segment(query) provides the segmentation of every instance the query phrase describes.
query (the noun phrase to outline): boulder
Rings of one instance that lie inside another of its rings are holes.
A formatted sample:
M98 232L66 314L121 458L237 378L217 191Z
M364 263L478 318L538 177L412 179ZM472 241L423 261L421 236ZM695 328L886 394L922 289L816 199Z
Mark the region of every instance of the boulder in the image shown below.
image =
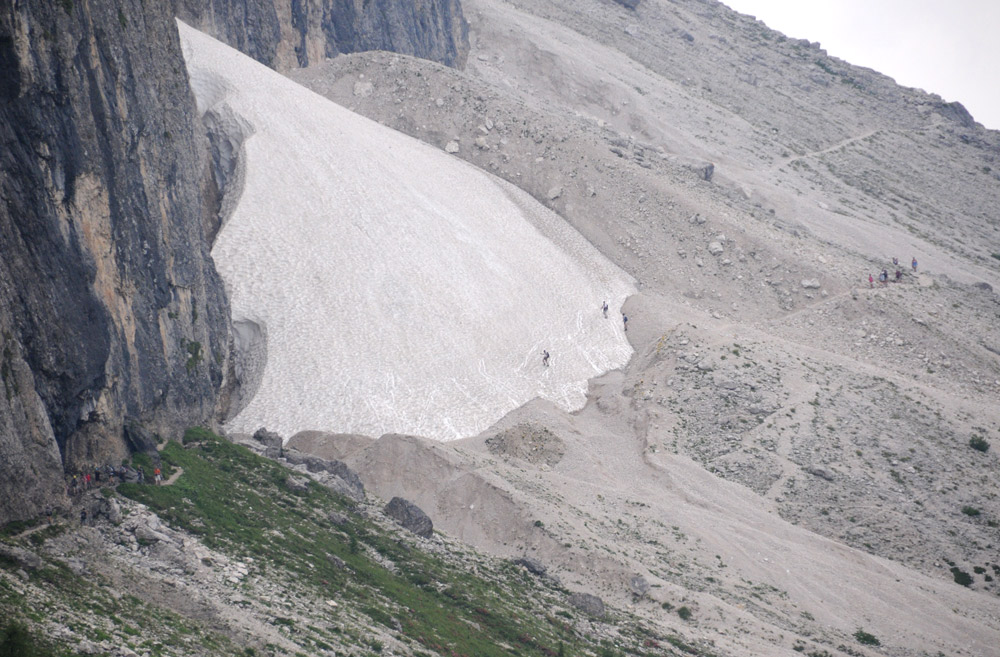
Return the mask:
M542 564L536 560L528 557L522 557L524 558L515 559L513 563L524 567L531 573L538 576L543 577L547 574L547 568Z
M711 255L716 256L721 255L724 251L724 247L720 242L716 241L711 241L708 246L708 250Z
M348 522L348 518L343 514L335 511L328 512L327 519L332 523L338 526L346 524Z
M641 597L645 595L649 591L650 586L647 580L641 575L634 575L629 582L629 588L634 595Z
M285 484L288 489L294 492L307 492L309 487L309 480L305 478L297 477L290 475L285 480Z
M833 481L834 477L833 473L828 470L824 468L816 467L807 467L803 469L808 473L821 478L827 481Z
M167 535L160 532L147 525L140 525L135 528L134 533L135 536L138 541L143 544L152 544L160 542L171 542L171 539Z
M598 597L590 594L582 593L575 593L570 595L568 600L569 604L592 616L600 618L605 615L605 607L603 601Z
M805 279L801 281L801 286L806 289L819 289L821 286L820 281L816 279Z
M304 465L310 473L325 473L332 476L322 482L322 483L336 492L358 501L364 499L364 486L357 474L346 464L338 460L329 460L296 451L297 450L284 450L283 456L287 463L294 465Z
M433 533L433 525L431 520L421 509L411 502L400 497L394 497L384 508L384 513L404 528L422 537L427 538L431 537Z
M260 428L254 433L253 438L266 447L270 448L271 447L282 448L284 441L282 437L278 434L267 430L264 428Z
M445 151L450 154L455 154L459 153L460 149L458 142L454 141L449 141L445 147Z

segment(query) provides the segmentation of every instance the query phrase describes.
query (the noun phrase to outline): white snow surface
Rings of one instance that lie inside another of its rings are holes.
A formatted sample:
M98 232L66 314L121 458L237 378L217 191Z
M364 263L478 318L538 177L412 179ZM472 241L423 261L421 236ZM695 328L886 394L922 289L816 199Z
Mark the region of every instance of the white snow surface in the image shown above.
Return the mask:
M379 436L392 431L448 440L477 434L508 412L539 395L570 411L584 405L588 379L625 364L631 355L618 308L634 290L634 281L555 214L516 188L452 156L346 110L179 21L183 51L201 116L231 135L238 151L237 182L224 203L231 212L211 251L229 292L234 324L259 326L267 346L252 400L226 425L229 431L251 432L262 426L286 436L307 428ZM542 366L542 349L551 352L550 367ZM606 320L600 309L605 299L611 307Z

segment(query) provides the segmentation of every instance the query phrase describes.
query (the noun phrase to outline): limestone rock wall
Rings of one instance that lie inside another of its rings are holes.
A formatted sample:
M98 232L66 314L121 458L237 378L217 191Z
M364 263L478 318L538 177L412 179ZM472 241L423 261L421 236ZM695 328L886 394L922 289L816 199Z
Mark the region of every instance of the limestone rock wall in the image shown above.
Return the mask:
M224 374L231 369L228 301L208 251L219 225L221 196L206 128L197 118L173 18L180 17L275 68L289 68L343 52L370 49L394 50L461 67L468 52L467 26L458 0L419 0L410 4L383 0L175 0L171 4L138 0L26 0L0 4L0 386L0 523L37 514L50 504L65 504L63 473L118 461L136 448L134 435L168 435L192 424L211 422L238 396Z
M461 68L469 52L468 27L463 15L460 0L417 0L409 2L394 0L208 0L174 0L177 16L202 31L208 33L261 62L281 71L309 65L338 54L371 50L383 50L407 54Z
M0 522L30 516L50 504L63 503L63 472L121 460L129 451L123 426L137 423L163 434L213 418L228 353L228 304L208 252L213 210L207 143L195 113L171 9L161 3L124 0L42 2L35 0L0 5L0 347Z

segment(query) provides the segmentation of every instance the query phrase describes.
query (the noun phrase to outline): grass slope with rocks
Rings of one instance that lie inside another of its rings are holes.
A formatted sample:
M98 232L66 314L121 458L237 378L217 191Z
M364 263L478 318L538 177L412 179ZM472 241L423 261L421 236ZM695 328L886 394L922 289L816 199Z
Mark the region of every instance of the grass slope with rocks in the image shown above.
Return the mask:
M0 615L6 619L1 648L21 651L1 654L150 656L185 655L528 655L714 654L678 635L657 633L623 612L609 611L603 619L589 616L568 603L568 593L555 578L540 577L509 561L487 557L439 534L423 540L385 519L375 499L359 503L336 494L307 477L204 430L193 429L180 442L170 441L159 454L166 472L184 470L171 486L126 484L87 493L77 505L97 510L89 527L64 519L25 528L24 523L4 528L0 546Z

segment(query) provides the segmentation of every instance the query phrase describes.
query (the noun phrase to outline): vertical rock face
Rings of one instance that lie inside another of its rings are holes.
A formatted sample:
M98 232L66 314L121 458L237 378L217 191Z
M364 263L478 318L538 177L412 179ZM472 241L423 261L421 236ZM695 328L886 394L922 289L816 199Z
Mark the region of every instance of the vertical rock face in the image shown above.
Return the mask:
M416 0L408 3L395 0L209 0L174 0L177 17L269 66L281 70L307 65L338 54L370 50L382 50L411 55L456 67L463 67L469 50L467 24L463 16L460 0Z
M228 303L208 251L218 226L223 172L219 144L209 142L195 112L173 16L177 15L224 39L256 59L280 69L345 52L367 49L395 50L460 67L468 53L467 27L458 0L238 0L173 0L172 4L139 0L28 0L0 3L0 523L29 516L63 500L63 472L115 461L150 442L144 437L211 420L232 391L222 385L229 358Z
M214 191L208 175L208 147L194 109L170 7L138 0L66 2L5 3L0 13L0 384L0 522L35 514L46 504L60 501L63 471L117 461L127 453L126 422L163 432L212 419L228 353L228 305L208 252Z

